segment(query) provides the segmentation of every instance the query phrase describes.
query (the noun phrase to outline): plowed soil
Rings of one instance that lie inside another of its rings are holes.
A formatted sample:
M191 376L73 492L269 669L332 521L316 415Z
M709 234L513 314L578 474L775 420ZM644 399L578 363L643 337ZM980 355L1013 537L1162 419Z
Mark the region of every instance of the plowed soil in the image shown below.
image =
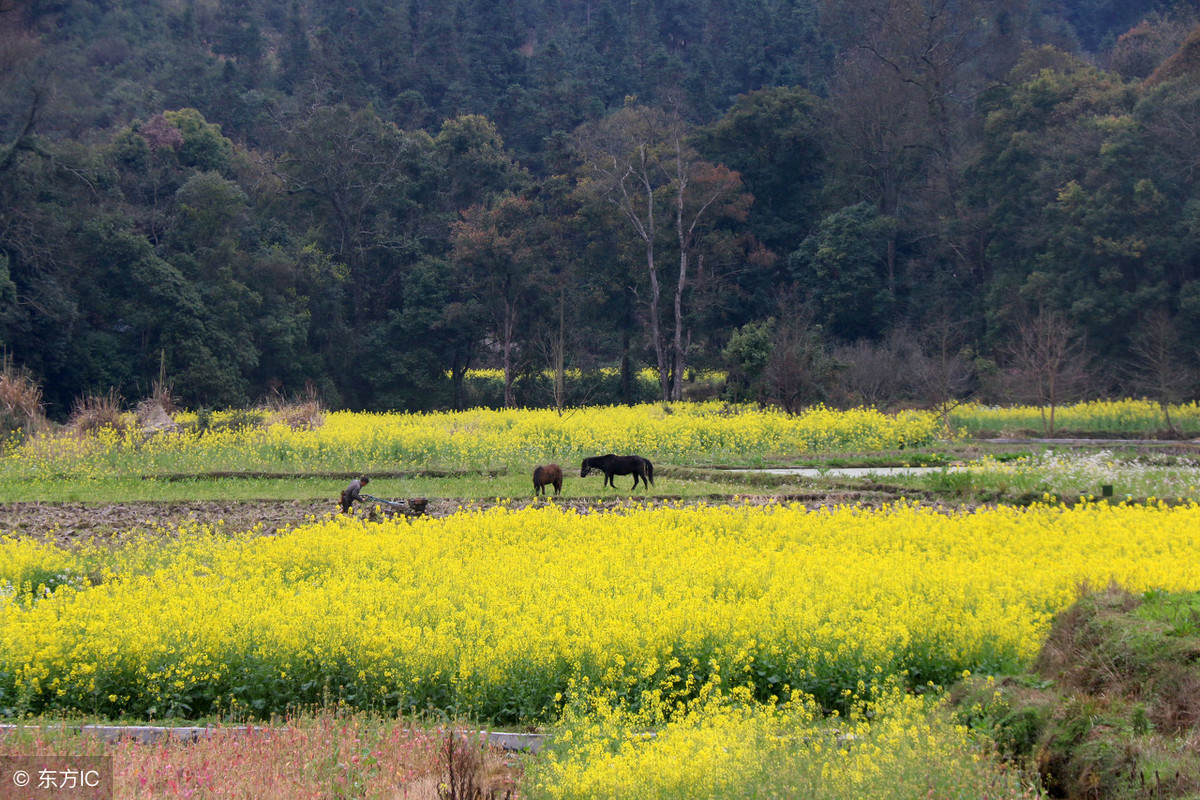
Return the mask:
M335 502L327 500L308 501L134 502L115 504L53 503L28 502L0 504L0 535L68 544L93 539L119 539L133 533L157 532L168 536L180 527L200 524L223 525L229 531L257 530L265 535L312 521L335 517L339 510ZM835 494L735 496L702 498L709 502L801 502L811 505L852 502L872 503L889 499L885 494L870 492L839 492ZM679 503L680 498L652 497L645 498L548 500L516 499L505 504L513 509L533 504L551 503L589 513L647 503ZM425 517L442 517L464 509L495 505L494 501L480 502L450 498L428 500L424 513ZM373 512L362 506L356 506L354 514L369 517ZM701 498L691 498L686 502L695 502Z

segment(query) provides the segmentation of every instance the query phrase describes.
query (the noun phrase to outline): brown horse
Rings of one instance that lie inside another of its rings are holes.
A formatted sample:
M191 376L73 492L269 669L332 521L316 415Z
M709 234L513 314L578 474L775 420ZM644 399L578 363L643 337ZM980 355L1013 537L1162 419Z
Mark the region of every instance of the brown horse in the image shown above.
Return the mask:
M559 465L555 464L550 464L543 466L537 466L534 471L533 476L533 480L536 497L538 494L545 495L545 486L549 484L553 484L555 496L561 493L563 477L562 471Z

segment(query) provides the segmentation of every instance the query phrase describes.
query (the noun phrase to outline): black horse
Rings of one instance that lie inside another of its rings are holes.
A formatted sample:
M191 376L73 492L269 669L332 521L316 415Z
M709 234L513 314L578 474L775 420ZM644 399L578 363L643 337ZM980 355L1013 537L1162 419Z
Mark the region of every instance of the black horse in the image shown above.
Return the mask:
M612 486L615 490L614 475L627 475L632 474L634 478L632 489L636 489L640 478L646 488L653 484L653 466L649 460L636 455L618 456L611 454L602 456L585 458L582 463L580 475L585 478L593 469L603 472L605 476L604 486Z

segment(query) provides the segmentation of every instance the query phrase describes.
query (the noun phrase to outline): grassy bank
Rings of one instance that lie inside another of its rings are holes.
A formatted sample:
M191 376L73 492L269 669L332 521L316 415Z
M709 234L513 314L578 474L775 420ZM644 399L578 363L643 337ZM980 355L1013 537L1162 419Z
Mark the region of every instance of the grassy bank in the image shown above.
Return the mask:
M1057 615L1038 658L1029 671L995 679L973 679L956 688L953 694L960 718L994 737L1007 757L1037 770L1045 786L1057 796L1111 800L1194 798L1200 795L1200 661L1200 592L1131 592L1114 585L1101 591L1085 593L1074 605Z

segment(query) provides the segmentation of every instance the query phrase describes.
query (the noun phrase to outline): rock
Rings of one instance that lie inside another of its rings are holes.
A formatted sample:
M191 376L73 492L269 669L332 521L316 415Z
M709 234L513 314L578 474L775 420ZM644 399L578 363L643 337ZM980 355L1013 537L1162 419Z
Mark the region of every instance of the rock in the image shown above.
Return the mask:
M145 401L137 408L137 418L140 429L145 433L152 434L163 432L172 432L178 430L178 424L173 421L161 404L155 401Z

